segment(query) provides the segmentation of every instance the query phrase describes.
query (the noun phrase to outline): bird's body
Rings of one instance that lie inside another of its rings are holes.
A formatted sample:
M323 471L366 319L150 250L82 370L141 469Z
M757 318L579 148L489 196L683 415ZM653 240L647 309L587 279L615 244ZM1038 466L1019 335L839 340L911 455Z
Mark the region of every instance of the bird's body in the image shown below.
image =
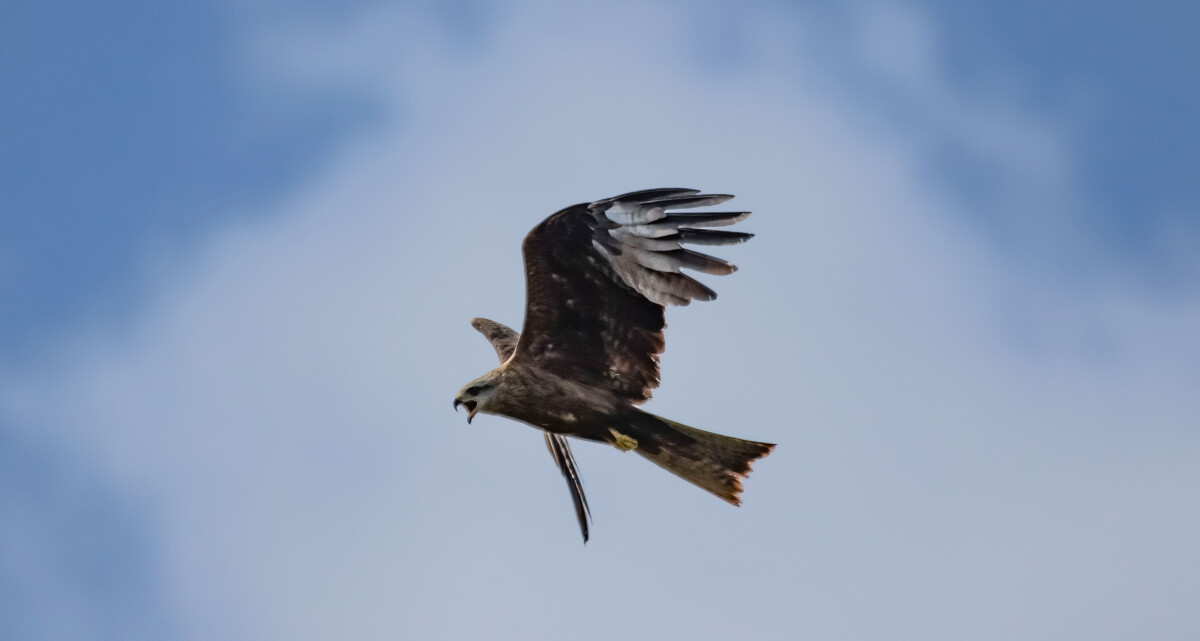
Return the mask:
M714 299L716 293L679 271L685 268L723 275L736 270L730 263L682 248L682 244L727 245L746 241L751 235L700 228L731 224L744 218L749 212L685 214L667 210L707 206L728 200L732 196L702 195L694 190L657 188L566 208L552 215L532 230L523 243L527 283L525 324L521 334L491 320L473 319L472 324L491 341L502 364L462 389L454 402L468 409L468 422L479 412L505 416L544 430L551 453L568 482L586 541L587 537L587 505L566 437L609 443L620 449L638 453L679 476L736 505L740 503L741 482L753 461L771 452L772 445L701 431L645 412L635 407L649 399L658 382L658 354L663 351L664 305Z
M556 434L588 438L611 416L629 405L611 392L557 376L540 368L509 362L497 369L497 389L489 412L511 418Z

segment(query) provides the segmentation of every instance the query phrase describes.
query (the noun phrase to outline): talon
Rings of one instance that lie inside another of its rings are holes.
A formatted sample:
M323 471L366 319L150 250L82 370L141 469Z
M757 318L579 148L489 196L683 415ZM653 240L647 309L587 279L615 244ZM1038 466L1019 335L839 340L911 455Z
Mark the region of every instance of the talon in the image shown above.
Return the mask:
M623 451L630 451L635 450L638 446L637 440L627 435L621 433L613 428L609 428L610 433L614 436L614 446Z

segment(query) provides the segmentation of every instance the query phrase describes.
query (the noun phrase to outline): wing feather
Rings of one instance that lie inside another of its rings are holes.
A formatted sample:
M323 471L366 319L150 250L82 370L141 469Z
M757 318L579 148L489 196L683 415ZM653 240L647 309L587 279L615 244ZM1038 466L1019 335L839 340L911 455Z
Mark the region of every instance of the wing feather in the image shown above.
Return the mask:
M471 322L472 326L486 337L492 345L501 363L507 361L515 351L520 335L514 330L502 324L483 318L474 318Z
M669 215L647 223L626 226L625 230L635 235L659 239L676 233L681 230L704 227L725 226L739 222L749 216L750 212L730 212L726 213Z
M544 220L527 235L523 244L527 287L525 323L512 362L527 363L584 384L605 388L635 404L647 401L659 381L658 356L663 350L664 306L689 304L693 300L713 300L717 293L680 271L686 269L721 275L736 271L733 263L683 248L682 244L725 245L745 242L751 234L699 230L694 228L730 225L744 219L750 212L676 213L671 209L711 206L728 201L732 196L673 188L641 191L565 208Z
M736 266L726 261L700 253L684 249L679 249L664 251L655 251L632 247L627 250L627 255L633 258L639 265L658 272L679 272L683 267L715 275L725 275L736 271Z
M711 246L740 244L754 237L749 233L711 230L689 229L685 228L679 230L676 238L677 242ZM673 238L669 236L659 240L668 240Z
M687 188L655 188L657 189L642 190L630 192L598 201L592 204L599 205L619 201L640 201L644 202L650 200L698 194L699 190Z
M691 195L676 197L663 197L657 198L646 203L647 205L665 209L669 208L674 209L693 208L709 206L720 204L726 202L735 196L724 194L712 194L702 195Z

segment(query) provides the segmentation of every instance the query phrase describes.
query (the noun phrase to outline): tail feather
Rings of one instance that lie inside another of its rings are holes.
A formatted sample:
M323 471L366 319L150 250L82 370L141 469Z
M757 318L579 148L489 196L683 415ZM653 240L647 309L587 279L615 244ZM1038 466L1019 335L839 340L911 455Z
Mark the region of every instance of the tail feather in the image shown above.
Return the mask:
M637 440L636 452L668 471L734 505L740 505L743 479L750 473L753 462L769 454L774 449L774 444L744 440L701 430L643 412L638 411L639 418L635 421L633 438Z

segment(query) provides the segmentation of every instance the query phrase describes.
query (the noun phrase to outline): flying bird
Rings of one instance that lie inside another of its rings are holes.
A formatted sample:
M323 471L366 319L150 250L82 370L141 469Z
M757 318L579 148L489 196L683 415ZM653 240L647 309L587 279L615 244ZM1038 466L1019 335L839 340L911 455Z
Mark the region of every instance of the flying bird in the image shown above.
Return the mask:
M471 324L491 342L501 365L464 386L455 397L454 408L465 407L469 424L478 413L508 417L543 430L548 449L567 482L585 543L590 513L567 436L610 444L623 451L632 451L733 505L739 505L743 481L754 461L771 453L774 444L739 439L697 429L639 410L659 383L659 355L664 351L664 307L716 299L716 292L680 271L684 269L722 276L737 270L730 262L687 249L683 245L732 245L748 241L753 234L709 229L745 220L749 212L679 212L730 201L731 195L703 194L693 189L664 188L639 191L559 210L532 229L522 242L526 277L526 312L521 333L491 320L476 317Z

